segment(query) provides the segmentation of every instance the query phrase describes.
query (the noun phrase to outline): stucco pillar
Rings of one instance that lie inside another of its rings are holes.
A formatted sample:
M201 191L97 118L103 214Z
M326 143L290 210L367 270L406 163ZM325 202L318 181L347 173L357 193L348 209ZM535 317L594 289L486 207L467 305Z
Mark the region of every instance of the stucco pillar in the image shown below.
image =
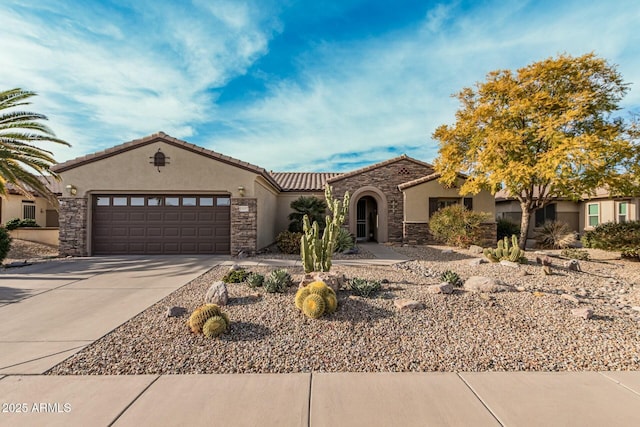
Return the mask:
M88 198L82 198L64 197L59 199L59 254L62 256L87 256L87 220Z

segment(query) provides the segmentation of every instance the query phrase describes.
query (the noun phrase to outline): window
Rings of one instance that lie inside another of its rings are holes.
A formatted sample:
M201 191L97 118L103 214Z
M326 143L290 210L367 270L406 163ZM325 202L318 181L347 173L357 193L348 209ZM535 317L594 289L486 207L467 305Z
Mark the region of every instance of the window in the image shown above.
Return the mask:
M618 221L619 223L623 223L627 221L628 217L628 202L619 202L618 205Z
M34 202L30 201L23 201L23 219L31 219L35 220L36 218L36 207Z
M166 161L164 153L163 153L159 151L154 154L153 161L153 163L155 167L160 167L165 166Z
M463 199L463 204L466 209L471 211L472 209L473 211L473 198L469 197Z
M230 198L226 197L217 197L216 200L216 206L230 206Z
M165 206L179 206L179 197L166 197L165 200Z
M130 200L130 205L133 206L144 206L145 204L145 198L143 197L131 197Z
M163 198L158 196L152 196L147 198L147 205L150 206L161 206Z
M213 206L213 197L201 197L199 198L200 206Z
M194 197L183 197L182 200L182 205L185 206L196 206L196 198Z
M460 204L460 199L456 198L429 198L429 217L431 217L434 213L443 208L446 207L458 204Z
M100 197L96 197L96 205L99 206L110 206L110 197L106 196L102 196Z
M597 226L598 225L600 221L599 212L599 204L597 203L587 204L588 220L588 226L593 227Z
M537 209L535 212L535 227L542 227L545 222L554 221L556 220L556 203L547 205L543 208Z
M127 197L113 197L113 206L127 206Z

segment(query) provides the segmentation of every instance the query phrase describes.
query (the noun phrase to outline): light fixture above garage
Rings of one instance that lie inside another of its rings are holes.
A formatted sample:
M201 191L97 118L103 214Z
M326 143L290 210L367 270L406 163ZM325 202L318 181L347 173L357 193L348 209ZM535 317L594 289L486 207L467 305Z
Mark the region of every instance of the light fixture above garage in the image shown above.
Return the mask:
M167 163L168 165L170 163L166 160L170 159L162 152L160 148L158 150L150 159L152 159L153 160L149 162L154 165L153 166L157 168L158 172L160 172L160 167L164 167Z

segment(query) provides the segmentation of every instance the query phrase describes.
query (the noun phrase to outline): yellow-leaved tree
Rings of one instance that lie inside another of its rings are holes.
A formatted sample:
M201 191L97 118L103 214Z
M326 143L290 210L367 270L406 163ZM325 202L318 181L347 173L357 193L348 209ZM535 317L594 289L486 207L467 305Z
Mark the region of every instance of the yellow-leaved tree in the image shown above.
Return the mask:
M503 188L519 202L523 213L519 243L524 249L531 213L547 205L557 196L577 200L600 187L609 188L613 193L626 194L637 191L637 181L631 171L635 167L633 159L636 149L633 123L614 116L620 101L629 89L616 67L591 53L576 57L562 55L533 63L516 71L504 70L489 72L485 82L477 83L474 88L465 88L456 95L460 102L455 124L439 126L432 136L440 143L439 155L435 162L435 171L441 174L440 183L452 185L461 171L469 176L460 189L460 194L475 194L484 188L493 194Z

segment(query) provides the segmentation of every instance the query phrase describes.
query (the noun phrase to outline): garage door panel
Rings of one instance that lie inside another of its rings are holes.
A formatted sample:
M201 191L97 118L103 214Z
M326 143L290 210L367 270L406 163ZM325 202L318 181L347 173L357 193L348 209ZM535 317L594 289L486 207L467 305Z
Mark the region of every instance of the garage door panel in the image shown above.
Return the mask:
M121 203L126 200L128 205L116 206L112 203L107 206L93 206L92 248L95 254L188 254L220 253L228 254L230 250L230 207L210 206L192 206L196 196L170 196L173 204L178 199L184 202L174 206L167 206L162 203L163 197L155 195L143 196L138 195L134 196L122 195L112 196L106 195L99 197L118 199ZM138 199L147 200L152 199L161 201L158 206L139 206L140 201ZM136 198L136 206L130 206L132 197Z

